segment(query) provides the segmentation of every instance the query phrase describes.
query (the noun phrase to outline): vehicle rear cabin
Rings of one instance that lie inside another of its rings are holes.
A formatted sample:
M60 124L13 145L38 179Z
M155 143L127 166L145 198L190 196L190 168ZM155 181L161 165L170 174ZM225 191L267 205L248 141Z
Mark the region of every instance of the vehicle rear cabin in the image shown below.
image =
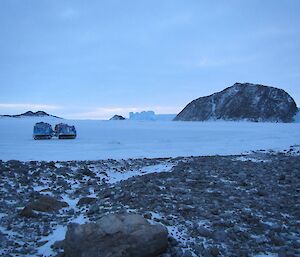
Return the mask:
M75 139L77 135L76 131L75 126L70 126L66 124L62 123L55 125L55 135L60 139Z
M38 122L40 123L36 123L33 130L33 137L35 140L50 139L51 139L53 134L53 130L50 124L42 122Z

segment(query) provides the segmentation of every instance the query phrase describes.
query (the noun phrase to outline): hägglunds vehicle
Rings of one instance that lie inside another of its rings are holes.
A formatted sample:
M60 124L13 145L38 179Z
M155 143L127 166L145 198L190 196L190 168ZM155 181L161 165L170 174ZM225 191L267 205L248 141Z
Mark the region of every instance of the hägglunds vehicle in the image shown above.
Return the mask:
M36 123L33 130L33 138L36 140L47 139L51 139L53 135L53 130L50 124L42 122L38 122L40 123Z
M77 135L77 133L75 127L76 126L69 126L68 124L60 123L55 126L55 135L60 139L75 139Z

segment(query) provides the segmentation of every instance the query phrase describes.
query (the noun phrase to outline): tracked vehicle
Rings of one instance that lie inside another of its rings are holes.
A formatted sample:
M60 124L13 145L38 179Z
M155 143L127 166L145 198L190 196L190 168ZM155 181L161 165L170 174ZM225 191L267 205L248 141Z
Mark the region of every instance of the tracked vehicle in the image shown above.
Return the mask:
M77 133L75 127L76 126L69 126L68 124L60 123L55 126L55 136L57 136L59 140L60 139L75 139L77 135Z
M35 140L50 139L52 138L53 134L53 130L50 124L42 122L38 122L40 123L36 123L33 130L33 137Z

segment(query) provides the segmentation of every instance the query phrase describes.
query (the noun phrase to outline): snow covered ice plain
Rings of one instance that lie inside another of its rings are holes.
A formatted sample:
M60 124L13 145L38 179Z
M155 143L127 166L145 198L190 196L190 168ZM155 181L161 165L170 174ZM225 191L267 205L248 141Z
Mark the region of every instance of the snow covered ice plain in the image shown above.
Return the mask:
M107 121L85 120L63 120L52 118L0 118L0 159L7 160L15 159L24 161L33 160L83 160L140 158L189 156L220 155L240 154L249 151L263 149L281 150L290 146L300 144L300 123L263 123L241 122L183 122L161 121ZM60 122L65 122L71 125L75 125L79 136L74 140L62 140L54 139L42 141L36 141L31 138L34 124L40 121L49 122L53 126Z

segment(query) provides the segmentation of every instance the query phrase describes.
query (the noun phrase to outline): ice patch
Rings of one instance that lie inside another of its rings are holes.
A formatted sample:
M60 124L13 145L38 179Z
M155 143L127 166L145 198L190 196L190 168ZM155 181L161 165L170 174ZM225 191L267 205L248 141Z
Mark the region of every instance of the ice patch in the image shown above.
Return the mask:
M75 209L76 207L77 201L78 203L78 198L73 199L71 198L67 195L63 195L63 197L62 195L63 201L67 202L69 206L69 208Z
M42 255L44 257L52 256L54 253L51 247L56 241L60 241L64 239L66 234L67 228L66 226L58 226L53 232L53 233L47 236L42 238L40 241L48 241L47 243L38 248L38 254Z
M294 122L296 123L300 123L300 109L294 117Z
M0 219L1 219L6 216L8 215L4 213L0 213Z
M61 225L59 225L51 234L41 239L40 242L47 241L49 241L47 243L38 248L38 254L43 255L41 256L46 257L53 256L54 252L51 247L56 241L59 241L64 240L66 234L67 228L67 226ZM89 221L88 218L84 217L82 213L81 215L70 221L69 222L81 224L83 224Z
M113 184L119 182L123 180L126 180L132 177L137 176L141 176L146 174L155 173L165 172L169 172L171 171L174 164L157 164L159 165L147 166L140 169L136 170L127 171L123 173L119 172L109 171L107 174L107 182L111 184Z
M48 186L44 185L45 186L38 185L33 187L34 191L39 192L43 190L48 189Z
M152 216L152 219L156 219L161 220L162 218L163 217L159 214L154 212L150 212Z
M269 160L258 159L250 157L243 156L239 157L238 157L233 160L241 161L246 162L244 161L249 161L257 163L270 162Z
M175 239L177 241L183 244L184 245L186 245L186 240L187 242L186 235L185 231L177 226L167 226L168 231L169 235Z

